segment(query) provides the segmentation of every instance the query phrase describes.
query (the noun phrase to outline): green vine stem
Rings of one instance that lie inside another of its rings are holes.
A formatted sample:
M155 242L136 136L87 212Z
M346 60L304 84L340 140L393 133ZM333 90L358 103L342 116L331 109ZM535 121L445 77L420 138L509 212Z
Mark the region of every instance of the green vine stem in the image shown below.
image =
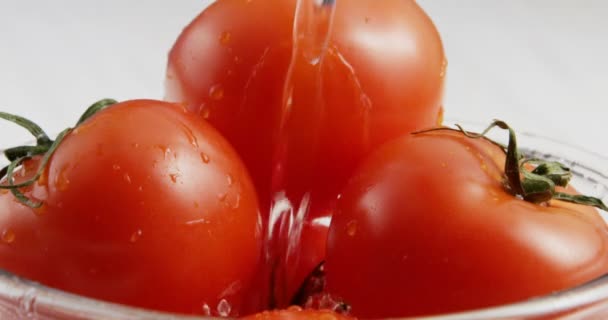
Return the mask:
M476 139L482 138L499 147L506 155L504 170L506 179L505 184L509 192L529 202L538 204L547 202L553 199L595 207L608 212L608 207L598 198L582 195L576 195L556 191L556 186L566 187L572 178L572 173L569 168L559 162L536 159L528 159L519 151L515 132L506 122L499 120L494 120L483 132L477 133L466 131L460 125L456 125L457 128L441 127L414 132L413 134L420 134L435 131L446 130L460 132L469 138ZM491 139L486 136L495 127L509 131L509 140L506 146ZM528 166L533 166L532 170L528 170Z
M4 150L4 154L10 163L0 170L0 179L6 178L6 184L0 184L0 189L8 189L21 203L32 208L37 208L41 206L42 202L33 200L24 195L20 188L30 186L38 180L44 171L51 157L63 140L74 128L68 128L59 133L55 140L51 140L48 136L37 124L32 121L22 117L4 112L0 112L0 118L14 123L28 130L36 139L36 145L30 146L18 146ZM15 183L14 178L14 172L18 168L26 161L31 159L37 156L42 156L35 175L29 179L19 183ZM117 102L111 99L103 99L88 107L76 124L77 127L93 115L98 112Z

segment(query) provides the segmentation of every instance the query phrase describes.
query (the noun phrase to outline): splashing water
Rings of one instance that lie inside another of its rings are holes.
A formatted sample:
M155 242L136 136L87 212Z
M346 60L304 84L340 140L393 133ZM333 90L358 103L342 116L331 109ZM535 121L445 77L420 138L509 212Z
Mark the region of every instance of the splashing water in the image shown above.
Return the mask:
M217 314L221 317L226 317L230 316L232 309L232 307L228 301L224 299L221 299L218 304L217 309Z
M336 0L297 0L293 29L292 55L283 90L283 99L278 146L274 156L274 166L282 170L275 170L272 179L272 191L274 195L272 199L268 230L268 244L267 257L272 268L273 296L276 306L285 306L290 301L282 301L286 295L288 281L292 276L289 266L297 265L299 257L296 252L300 239L304 222L306 221L312 199L309 188L318 147L318 127L323 116L322 75L322 67L328 48Z

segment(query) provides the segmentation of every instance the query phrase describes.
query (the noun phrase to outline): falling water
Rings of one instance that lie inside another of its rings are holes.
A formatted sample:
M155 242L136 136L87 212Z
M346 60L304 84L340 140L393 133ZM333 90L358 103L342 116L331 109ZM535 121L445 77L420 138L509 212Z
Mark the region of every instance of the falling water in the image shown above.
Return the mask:
M272 180L274 198L272 202L268 229L269 249L269 257L273 272L273 295L278 306L285 305L289 301L281 301L285 296L287 283L291 276L289 266L297 265L298 257L295 251L299 243L303 224L307 217L312 199L309 191L311 174L314 169L314 162L317 157L319 127L323 116L324 108L322 80L322 68L328 47L335 7L335 0L297 0L293 28L293 43L291 59L283 89L283 101L278 138L278 147L275 151L274 163L275 167Z

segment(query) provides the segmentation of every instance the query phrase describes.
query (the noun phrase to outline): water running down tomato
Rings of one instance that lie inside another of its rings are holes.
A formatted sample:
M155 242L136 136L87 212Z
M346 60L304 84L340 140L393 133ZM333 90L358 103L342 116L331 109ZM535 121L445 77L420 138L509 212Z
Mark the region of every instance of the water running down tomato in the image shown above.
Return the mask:
M231 315L245 314L264 309L252 285L261 256L262 235L256 194L246 169L230 145L210 126L178 105L153 100L135 100L112 105L82 121L74 128L64 131L64 136L46 165L39 154L20 154L26 157L8 180L4 179L2 184L11 191L21 193L24 199L18 199L8 192L0 193L1 230L5 244L0 247L0 268L52 287L94 298L157 310L194 314ZM39 146L48 146L53 142L40 129ZM33 183L18 189L9 186L25 182L34 177ZM9 149L9 156L25 149ZM36 179L39 166L44 170Z
M312 299L296 296L301 305L334 308L366 317L417 315L456 311L505 303L571 287L606 272L606 226L595 210L563 201L580 202L606 209L600 200L579 195L567 185L571 172L559 164L520 161L515 147L504 147L469 133L439 128L399 138L402 134L441 123L441 94L446 65L438 34L428 18L413 1L328 1L296 0L262 1L218 0L186 28L171 51L167 73L167 97L187 107L148 100L128 101L79 122L53 142L37 127L29 126L37 141L37 146L12 148L4 152L13 164L5 169L0 204L2 212L0 266L55 287L98 298L155 309L186 313L234 316L288 304L304 278L326 255L328 271L309 289L319 294ZM256 318L341 318L330 312L292 308L284 311L262 312ZM273 237L262 253L262 227ZM267 261L271 262L274 283L267 279ZM328 240L326 244L329 222L337 211ZM506 174L501 169L507 151ZM273 301L266 301L271 285Z
M442 95L446 63L439 34L430 19L414 1L388 0L336 1L332 21L322 14L319 21L303 21L301 26L313 28L309 34L299 39L293 37L296 0L272 1L223 1L215 1L185 28L171 50L167 67L166 96L168 100L186 104L191 111L206 119L232 143L251 173L259 195L264 217L268 219L271 203L289 203L295 214L304 202L309 204L301 236L309 240L300 244L295 255L300 260L279 298L279 304L289 301L302 280L323 258L327 224L341 189L362 158L382 143L403 133L436 125L441 121ZM322 62L305 70L306 59L293 56L295 44L301 48L309 46L323 52ZM292 102L292 109L287 117L285 81L297 84L300 92Z

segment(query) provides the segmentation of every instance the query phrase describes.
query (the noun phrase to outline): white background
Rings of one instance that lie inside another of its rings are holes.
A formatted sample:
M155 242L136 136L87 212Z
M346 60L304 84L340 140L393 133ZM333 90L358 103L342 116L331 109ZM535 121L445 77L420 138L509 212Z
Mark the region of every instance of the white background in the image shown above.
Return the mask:
M420 0L421 4L436 23L442 35L449 60L446 104L447 118L486 121L496 117L509 121L517 128L535 132L608 155L608 129L604 128L608 105L608 0ZM40 123L49 132L57 132L74 122L86 106L97 99L108 96L121 100L131 98L161 98L167 52L180 31L209 1L181 0L177 1L159 0L136 1L116 0L93 1L73 0L0 0L0 110L24 115ZM27 135L9 124L0 123L0 146L27 140Z

